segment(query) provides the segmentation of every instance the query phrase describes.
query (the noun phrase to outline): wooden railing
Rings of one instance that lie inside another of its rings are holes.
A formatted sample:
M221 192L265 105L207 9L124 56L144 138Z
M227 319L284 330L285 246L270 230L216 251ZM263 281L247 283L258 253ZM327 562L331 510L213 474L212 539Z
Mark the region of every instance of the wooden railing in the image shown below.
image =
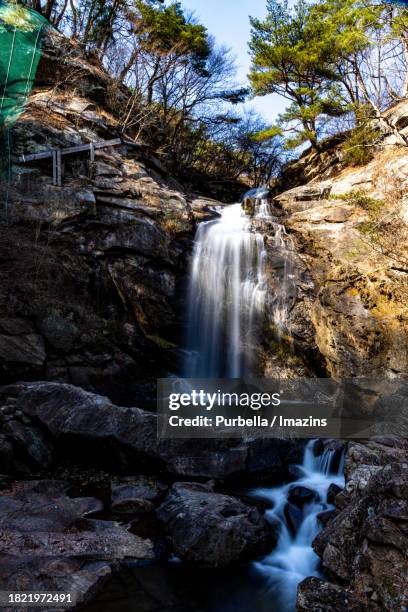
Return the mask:
M113 147L123 145L137 147L141 146L136 143L120 138L109 140L101 141L74 146L61 149L52 149L37 153L18 156L16 161L19 163L24 163L51 158L53 166L53 184L60 187L62 186L62 157L68 155L75 155L75 154L89 151L90 155L90 161L93 162L95 158L95 150L109 147Z

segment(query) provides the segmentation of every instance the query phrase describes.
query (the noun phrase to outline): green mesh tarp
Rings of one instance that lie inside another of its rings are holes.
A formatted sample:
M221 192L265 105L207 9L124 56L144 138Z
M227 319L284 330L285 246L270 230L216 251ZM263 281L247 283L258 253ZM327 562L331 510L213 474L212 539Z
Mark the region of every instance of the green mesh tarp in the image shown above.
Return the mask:
M9 131L23 110L34 82L36 72L41 54L41 45L45 27L49 24L44 18L34 11L13 3L0 0L0 173L4 173L10 169L10 135Z

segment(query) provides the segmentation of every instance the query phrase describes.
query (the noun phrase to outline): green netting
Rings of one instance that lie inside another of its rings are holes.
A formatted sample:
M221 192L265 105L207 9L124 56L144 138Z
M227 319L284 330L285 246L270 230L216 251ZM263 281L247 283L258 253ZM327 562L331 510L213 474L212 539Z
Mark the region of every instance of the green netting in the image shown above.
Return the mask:
M34 82L36 72L41 54L41 46L44 30L48 23L43 17L34 11L16 4L0 0L0 173L10 172L10 129L23 111Z

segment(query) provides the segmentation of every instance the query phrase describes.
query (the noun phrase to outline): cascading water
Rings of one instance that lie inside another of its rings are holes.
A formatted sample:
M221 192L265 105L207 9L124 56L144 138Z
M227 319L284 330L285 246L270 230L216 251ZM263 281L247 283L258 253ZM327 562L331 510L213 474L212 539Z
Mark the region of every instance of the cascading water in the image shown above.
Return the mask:
M266 310L270 311L278 339L290 326L289 313L296 294L296 282L292 242L285 229L273 216L265 191L261 189L246 194L255 202L252 218L246 214L239 203L222 209L218 219L200 224L197 232L192 262L189 295L187 358L184 375L189 378L241 377L251 372L256 335ZM313 451L314 442L310 442L306 447L297 482L278 487L257 489L250 494L273 502L273 508L266 513L269 518L280 523L280 536L275 550L261 561L251 564L256 576L266 583L267 592L261 607L253 605L252 610L291 612L295 609L297 586L306 576L319 575L319 560L312 548L312 541L319 531L318 514L331 508L327 501L327 493L330 483L344 486L343 465L334 470L335 451L328 449L319 457L315 457ZM296 521L291 520L288 514L290 491L293 486L302 487L309 491L308 503L295 507ZM274 290L266 292L266 249L263 234L271 235L272 252L267 264L273 269ZM215 608L227 612L237 608L236 602L228 598ZM242 601L238 609L247 612L248 604Z
M187 378L227 377L235 378L250 374L253 369L253 359L259 327L263 320L266 301L266 280L265 269L266 251L263 234L256 230L257 224L261 227L268 223L267 233L272 235L275 259L280 262L276 274L277 281L270 305L271 316L279 337L289 326L289 313L296 286L292 260L293 245L284 227L273 218L265 189L261 188L247 193L245 198L251 197L255 202L253 218L247 215L239 203L222 208L218 219L200 224L196 234L188 294L188 317L187 356L184 373Z
M301 474L296 482L274 488L260 488L253 491L253 495L267 500L273 503L273 508L266 513L270 520L278 520L280 524L280 536L275 550L261 561L253 564L254 570L266 579L266 587L275 604L273 609L289 612L295 609L295 603L298 583L308 576L319 576L319 559L312 549L312 543L319 531L318 514L334 507L327 503L327 490L332 482L340 487L344 487L344 453L336 469L336 451L326 448L321 456L315 457L313 451L315 441L310 441L305 448L303 463L299 468ZM295 533L289 522L288 517L290 492L293 487L303 487L313 493L313 500L303 505L302 509L294 509L301 515Z
M191 272L189 292L188 335L187 343L188 355L185 371L187 377L225 377L238 378L251 370L253 339L264 312L265 290L264 262L266 253L263 238L260 233L252 231L250 218L245 214L239 203L223 208L218 219L200 224L196 236Z

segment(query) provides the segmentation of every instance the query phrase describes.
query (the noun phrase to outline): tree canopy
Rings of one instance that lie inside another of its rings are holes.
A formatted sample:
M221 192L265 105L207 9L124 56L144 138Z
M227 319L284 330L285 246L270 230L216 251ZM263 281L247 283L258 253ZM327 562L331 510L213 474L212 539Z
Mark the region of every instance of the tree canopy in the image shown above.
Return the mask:
M298 0L293 7L289 7L287 0L268 0L265 20L253 19L250 46L252 65L249 77L255 95L279 94L291 102L276 125L265 132L265 137L284 131L288 132L287 146L296 146L308 141L316 148L328 125L333 126L333 119L352 114L357 124L364 115L363 108L372 116L381 119L383 110L391 103L407 95L407 59L408 11L404 8L395 8L381 2L364 0Z

